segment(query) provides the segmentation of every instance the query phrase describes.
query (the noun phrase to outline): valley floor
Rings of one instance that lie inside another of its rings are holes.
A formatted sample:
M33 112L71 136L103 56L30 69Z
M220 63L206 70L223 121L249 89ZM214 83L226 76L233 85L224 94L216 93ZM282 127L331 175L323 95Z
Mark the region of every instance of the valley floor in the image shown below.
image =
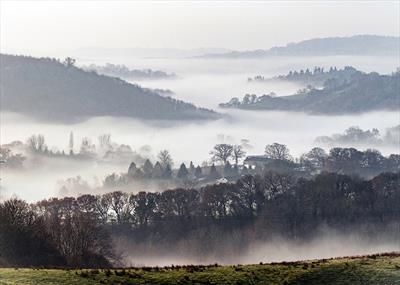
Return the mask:
M392 253L357 257L351 257L323 260L316 260L300 262L290 262L250 265L216 266L218 265L201 266L149 267L128 269L74 270L48 269L24 269L4 268L0 269L0 285L6 285L13 284L24 285L39 284L43 285L54 284L90 285L95 284L249 284L298 285L302 284L307 285L317 284L350 285L393 285L400 284L400 253Z

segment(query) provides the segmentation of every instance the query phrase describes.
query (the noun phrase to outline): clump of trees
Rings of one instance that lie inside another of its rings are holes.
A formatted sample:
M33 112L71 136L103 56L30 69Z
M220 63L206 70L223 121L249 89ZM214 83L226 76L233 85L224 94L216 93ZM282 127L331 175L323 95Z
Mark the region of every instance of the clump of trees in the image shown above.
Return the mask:
M14 154L12 150L8 148L0 147L0 167L5 167L13 169L19 169L23 167L23 161L27 158L20 154Z
M118 65L107 63L103 66L99 66L94 64L87 66L83 66L82 69L89 71L93 71L99 74L116 77L124 78L147 79L175 78L177 74L171 73L167 73L163 71L158 70L144 69L139 70L137 69L130 69L124 65Z
M232 159L234 160L235 165L238 165L240 159L244 157L246 153L241 145L234 145L222 143L223 144L216 144L213 149L210 153L212 156L212 160L216 162L220 162L225 165Z
M94 214L93 204L89 201L90 197L83 196L78 198L51 199L34 204L28 204L24 201L14 198L0 203L0 266L41 266L86 267L107 267L111 265L115 258L111 244L111 235Z
M339 145L343 146L348 145L362 145L375 146L390 145L397 146L400 142L400 125L391 128L387 128L383 135L379 130L375 128L368 130L364 130L357 126L354 126L347 129L341 134L340 133L329 136L321 136L316 138L315 142L322 145L332 146Z
M268 93L270 94L264 94L260 96L259 96L255 94L245 94L241 101L238 97L234 97L230 99L227 103L223 103L219 104L220 107L227 108L243 108L252 106L257 104L261 104L265 102L268 102L269 99L276 98L276 94L273 92Z
M81 142L77 144L73 132L70 132L68 140L68 148L61 151L55 147L49 148L44 135L40 134L30 136L25 142L19 141L15 141L8 144L4 144L0 146L0 162L2 166L10 168L23 168L23 161L38 157L57 158L91 161L127 163L132 160L145 162L144 156L148 156L148 152L143 154L133 151L129 145L121 144L112 141L110 134L102 134L97 137L98 143L93 142L89 137L82 137Z
M292 175L296 177L310 178L322 172L333 172L370 178L384 172L395 172L400 171L400 155L392 154L385 158L378 150L369 149L363 152L353 148L333 148L328 152L321 148L316 147L296 158L292 157L289 149L285 144L273 143L266 146L264 155L248 157L243 161L243 165L236 164L239 158L244 156L244 151L239 147L227 144L217 144L211 153L212 160L220 164L196 166L191 162L189 166L184 163L180 164L178 168L172 169L173 160L168 150L161 151L158 156L160 160L153 164L148 158L141 166L132 161L127 172L119 174L113 173L109 175L104 179L102 187L108 189L114 189L120 187L128 189L129 185L139 183L145 188L152 183L157 183L162 187L185 186L199 187L209 184L218 183L219 180L233 182L245 175L260 175L266 171ZM65 180L60 193L80 193L91 188L78 177Z
M272 143L274 144L267 145L265 148L265 154L267 158L277 160L292 160L289 149L288 148L286 145L277 143Z
M202 245L197 250L202 254L210 253L222 246L219 237L224 236L234 239L235 235L241 236L240 243L235 246L239 249L256 240L265 240L276 234L299 240L309 238L321 225L339 229L353 229L360 226L367 225L363 230L371 233L378 232L387 227L391 228L391 234L398 236L400 193L399 179L400 173L383 173L369 180L365 180L341 174L324 172L310 179L300 178L293 175L269 171L259 175L245 175L233 183L223 183L204 186L198 189L190 188L178 188L161 192L141 192L133 194L116 191L100 195L83 195L76 198L50 199L32 204L16 199L8 200L0 203L0 264L12 266L45 265L57 265L77 267L94 267L109 266L114 259L112 237L123 237L133 243L171 249L190 238L190 244ZM187 246L186 250L191 251L191 247Z
M268 170L295 173L300 176L307 177L324 171L341 173L351 175L356 175L369 178L383 172L396 172L400 170L400 155L396 154L392 154L386 157L381 154L378 150L370 149L363 151L358 150L354 148L343 148L337 147L333 148L327 153L324 149L317 147L312 148L309 152L303 154L298 158L293 158L287 146L279 143L274 143L266 146L264 158L261 156L249 157L243 162L246 164L251 164L257 172ZM257 158L256 162L253 161L252 158Z

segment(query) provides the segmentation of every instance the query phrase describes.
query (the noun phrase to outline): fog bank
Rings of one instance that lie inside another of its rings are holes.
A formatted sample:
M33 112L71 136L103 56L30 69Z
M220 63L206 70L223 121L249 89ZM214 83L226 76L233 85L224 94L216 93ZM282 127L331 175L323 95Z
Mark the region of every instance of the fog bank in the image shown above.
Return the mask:
M327 231L327 232L308 241L291 241L281 237L263 242L254 242L247 246L244 244L240 247L221 245L225 250L227 246L230 249L207 254L203 256L188 253L193 245L189 242L180 250L157 250L157 246L142 249L140 245L136 246L129 242L125 243L119 239L117 247L127 266L161 266L191 264L212 264L216 263L224 265L243 264L252 264L289 261L297 261L360 255L365 255L386 252L400 251L400 241L397 239L391 239L383 236L377 237L367 237L359 233L341 233L333 231ZM228 245L231 241L227 240Z

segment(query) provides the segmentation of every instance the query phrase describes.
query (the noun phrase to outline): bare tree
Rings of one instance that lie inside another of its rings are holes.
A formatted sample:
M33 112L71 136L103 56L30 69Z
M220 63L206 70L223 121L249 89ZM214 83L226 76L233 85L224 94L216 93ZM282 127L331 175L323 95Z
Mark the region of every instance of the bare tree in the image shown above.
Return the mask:
M281 174L276 172L270 171L268 171L264 173L263 178L263 194L265 198L269 200L274 199L277 195L286 193L295 184L295 180L294 177L288 174Z
M173 163L173 161L169 151L167 150L161 150L157 156L157 157L161 164L164 168L168 165L172 167Z
M238 163L239 159L240 159L246 155L246 153L243 149L242 146L238 145L237 145L233 146L233 148L232 155L235 161L235 164L238 165Z
M45 140L44 136L40 134L38 135L37 136L37 150L40 152L44 151L46 149Z
M28 138L27 143L31 151L43 152L46 148L45 141L45 139L43 135L39 134L40 135L32 135L32 136Z
M224 163L222 164L226 164L228 160L232 155L233 150L233 146L229 144L217 144L216 146L215 144L213 151L210 152L214 161L220 161Z
M328 156L324 149L317 147L315 147L307 153L303 154L300 158L300 162L305 166L307 166L311 170L322 169L324 162Z
M37 139L36 135L33 135L29 137L27 141L28 146L31 151L37 151Z
M126 193L124 193L120 191L116 191L105 195L109 195L110 196L106 199L109 199L110 206L109 206L112 212L114 212L115 216L116 222L120 224L129 220L131 209L130 205L128 204L130 195Z
M272 143L274 144L267 145L265 148L265 154L268 158L280 160L291 160L292 158L289 152L289 150L287 146L282 144L276 143Z

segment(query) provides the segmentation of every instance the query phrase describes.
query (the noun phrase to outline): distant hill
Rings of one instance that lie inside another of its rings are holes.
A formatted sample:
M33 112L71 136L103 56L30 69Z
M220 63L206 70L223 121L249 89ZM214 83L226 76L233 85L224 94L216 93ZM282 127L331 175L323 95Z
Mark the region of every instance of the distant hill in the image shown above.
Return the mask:
M270 49L262 50L264 49L245 51L233 51L228 53L208 54L204 55L205 58L253 58L271 56L316 56L339 55L400 55L400 37L395 37L372 35L355 35L357 36L345 37L340 37L318 38L303 41L295 43L290 43L285 46L279 47L274 47Z
M220 116L216 112L194 106L194 105L170 98L163 97L151 90L142 88L138 85L130 84L120 79L85 71L74 66L74 60L62 62L55 59L45 58L37 58L22 56L0 55L1 95L1 111L11 111L47 120L68 121L75 121L95 116L123 116L144 119L172 119L176 120L197 119L214 119Z
M392 75L380 75L377 73L370 73L354 72L350 79L346 80L340 80L332 78L325 81L322 89L317 89L310 87L300 90L296 94L289 96L276 97L271 95L264 95L259 97L255 95L246 94L241 102L238 98L233 98L227 103L220 104L220 107L245 109L252 110L274 110L301 111L316 114L345 114L381 110L400 110L400 70Z

